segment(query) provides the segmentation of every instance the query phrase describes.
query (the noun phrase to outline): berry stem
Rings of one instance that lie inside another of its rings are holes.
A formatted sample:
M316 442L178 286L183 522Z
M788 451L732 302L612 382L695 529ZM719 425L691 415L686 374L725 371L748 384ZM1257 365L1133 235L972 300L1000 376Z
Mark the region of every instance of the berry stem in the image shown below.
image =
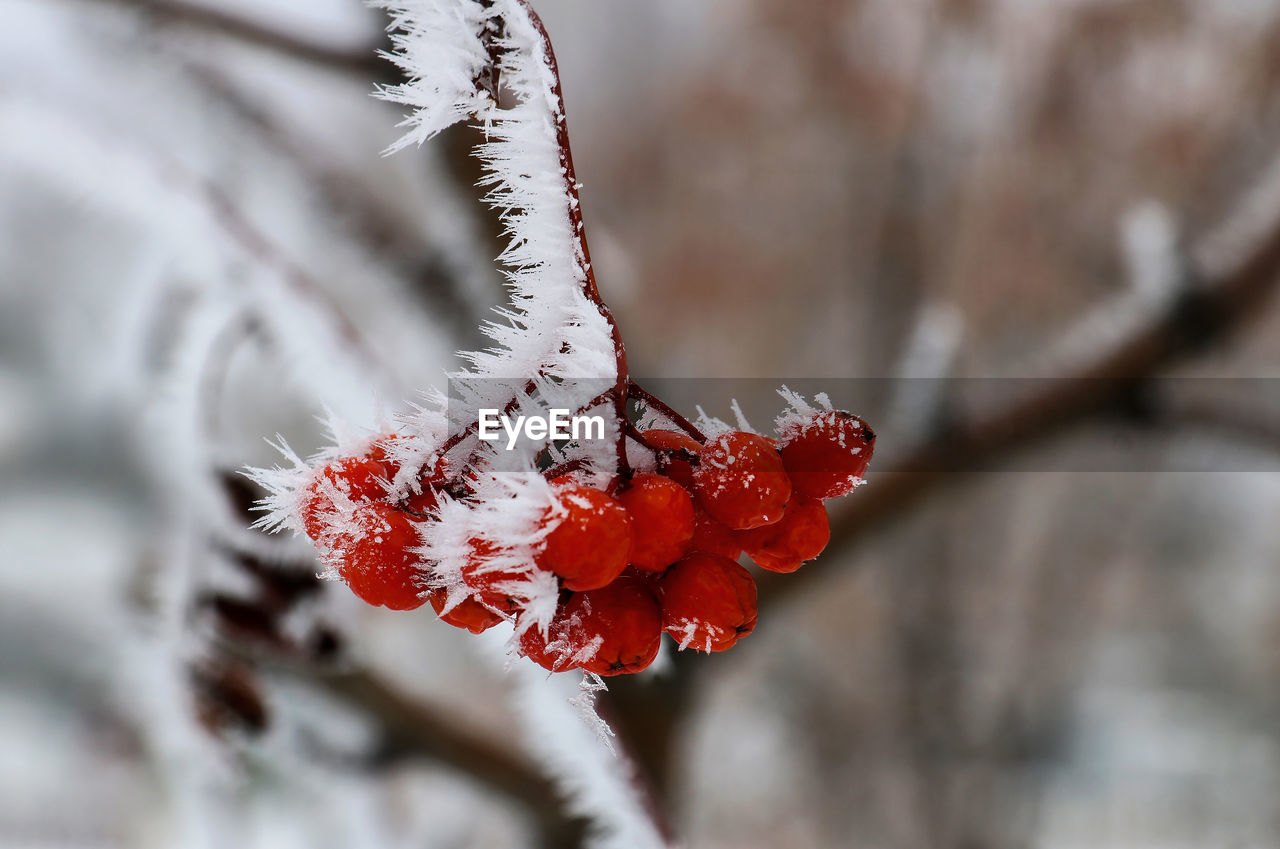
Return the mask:
M576 260L583 276L583 292L592 301L610 328L616 364L616 381L613 389L614 411L619 431L616 446L618 474L626 480L631 472L625 449L625 424L627 420L627 407L629 379L625 348L619 328L613 314L600 295L591 260L582 214L578 184L573 162L560 76L551 40L540 17L526 0L516 0L528 16L539 37L553 81L552 92L555 102L556 135L560 162L569 200L568 213L576 242Z
M687 419L656 396L642 388L634 381L629 379L627 388L630 396L641 401L648 406L656 409L672 423L678 426L699 443L705 443L707 437Z

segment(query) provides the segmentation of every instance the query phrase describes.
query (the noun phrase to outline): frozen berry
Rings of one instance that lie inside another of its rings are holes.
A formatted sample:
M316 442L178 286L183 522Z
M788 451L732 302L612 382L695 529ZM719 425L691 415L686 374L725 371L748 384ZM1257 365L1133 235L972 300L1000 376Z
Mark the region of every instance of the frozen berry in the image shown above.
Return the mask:
M690 459L697 457L701 449L701 445L686 434L677 431L661 429L650 429L642 432L642 436L647 443L658 450L657 457L657 470L688 489L693 488L693 472L694 466Z
M701 506L695 504L695 524L694 533L688 548L689 552L702 552L718 554L736 561L743 548L735 532L719 521L710 516Z
M646 582L621 577L606 587L572 595L557 612L546 640L535 628L525 632L520 641L521 653L553 672L579 668L604 676L638 672L651 664L659 651L662 628L662 615L657 601Z
M754 629L757 619L757 593L755 583L748 571L733 560L715 554L693 553L672 566L659 582L662 612L663 628L675 638L682 648L690 647L707 652L726 650Z
M694 533L694 506L688 491L672 479L656 474L638 474L617 498L631 518L633 537L630 564L641 569L657 572L664 570L684 554Z
M430 592L428 597L439 618L446 623L469 631L474 634L479 634L503 621L503 617L471 596L466 597L446 611L445 607L449 593L443 589L435 589Z
M392 470L386 463L368 456L340 458L329 463L319 470L303 495L302 512L304 528L309 538L319 541L328 531L340 504L362 504L382 498L386 492L386 483Z
M805 561L818 557L831 537L826 509L819 499L795 497L787 507L783 518L775 524L752 530L740 532L736 535L746 552L759 567L775 572L794 572Z
M791 485L778 452L767 437L740 431L730 431L710 440L701 451L699 464L694 472L695 490L700 501L711 516L735 530L756 528L779 520L791 493Z
M562 513L559 517L549 516L547 520L555 523L536 557L538 564L560 576L566 589L578 591L603 587L615 579L627 565L632 543L631 521L621 504L605 492L588 487L574 485L558 489L557 497Z
M781 455L796 492L806 497L824 499L847 495L861 482L873 454L875 433L857 417L845 411L824 411L803 422L793 424L783 430Z
M369 604L383 606L396 610L412 610L424 604L417 559L411 550L419 545L419 537L407 515L386 504L376 502L356 507L349 521L334 537L331 555L336 559L339 574L357 596Z

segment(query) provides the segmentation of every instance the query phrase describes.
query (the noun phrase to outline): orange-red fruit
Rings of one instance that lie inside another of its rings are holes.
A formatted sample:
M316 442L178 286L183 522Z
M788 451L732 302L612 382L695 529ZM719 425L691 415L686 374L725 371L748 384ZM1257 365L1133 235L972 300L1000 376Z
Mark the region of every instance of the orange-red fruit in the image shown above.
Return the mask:
M824 499L846 495L858 485L865 474L873 453L876 434L857 417L845 411L826 411L817 414L803 425L794 426L784 433L781 455L796 492L806 497Z
M594 589L605 586L615 579L627 565L632 545L631 521L626 511L618 501L603 491L579 485L571 485L557 490L558 501L565 514L547 535L543 548L536 556L538 564L560 576L566 589L577 591ZM545 521L557 521L549 516Z
M350 518L351 527L336 534L333 548L339 574L357 596L369 604L397 610L413 610L425 602L419 580L418 560L411 550L419 544L418 535L407 515L386 504L374 502L357 507Z
M604 676L634 673L646 668L655 658L659 650L662 628L662 614L656 599L646 582L628 578L621 578L605 587L572 595L559 609L549 629L549 639L545 640L533 627L520 638L520 652L551 672L579 668ZM589 659L581 661L582 653L590 653Z
M731 431L719 435L703 446L698 467L694 471L695 490L700 501L710 515L734 530L744 530L768 525L781 519L786 504L791 494L791 484L778 451L767 437L740 431Z
M465 629L474 634L479 634L503 621L502 617L470 595L447 611L443 612L447 598L447 591L443 589L433 589L428 596L432 606L442 621L454 626Z
M648 444L660 450L657 456L657 466L660 473L670 478L687 489L692 489L694 465L687 459L668 453L683 450L696 458L701 450L701 445L686 434L676 431L661 429L650 429L642 432L642 436Z
M701 552L717 554L736 561L742 550L742 545L736 533L721 522L713 518L699 505L695 504L695 527L693 536L688 547L688 552Z
M320 469L308 487L303 497L302 510L304 529L311 539L318 540L329 530L331 519L335 511L334 491L344 496L357 505L381 499L386 493L385 483L395 471L390 465L374 458L366 456L340 458L329 463Z
M637 568L657 572L663 571L684 554L694 533L694 505L691 497L686 489L672 479L656 474L638 474L633 478L629 487L617 497L629 515L632 523L633 541L629 562Z
M775 524L752 530L740 532L736 535L746 552L758 566L770 571L785 573L797 570L804 561L818 557L831 537L827 513L821 501L815 498L793 497L782 519Z
M672 566L659 582L663 628L677 640L681 646L709 652L726 650L754 629L757 619L757 594L755 582L748 571L729 558L707 553L693 553Z

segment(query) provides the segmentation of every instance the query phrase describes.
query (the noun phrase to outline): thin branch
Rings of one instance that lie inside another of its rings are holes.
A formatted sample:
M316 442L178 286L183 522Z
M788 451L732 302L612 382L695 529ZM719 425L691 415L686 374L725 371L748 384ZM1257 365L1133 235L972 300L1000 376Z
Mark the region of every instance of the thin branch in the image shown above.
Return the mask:
M564 803L552 781L510 746L497 742L493 737L461 726L449 714L405 693L381 677L364 669L326 672L310 667L274 666L376 720L382 733L373 763L386 766L409 759L424 758L450 766L524 807L535 818L544 847L570 847L582 845L585 837L585 821L564 815Z
M159 24L183 27L254 45L316 66L369 79L385 80L394 76L394 67L377 53L377 46L347 48L322 44L300 38L291 32L275 28L208 6L172 0L87 0L98 5L113 5L131 9L149 15Z

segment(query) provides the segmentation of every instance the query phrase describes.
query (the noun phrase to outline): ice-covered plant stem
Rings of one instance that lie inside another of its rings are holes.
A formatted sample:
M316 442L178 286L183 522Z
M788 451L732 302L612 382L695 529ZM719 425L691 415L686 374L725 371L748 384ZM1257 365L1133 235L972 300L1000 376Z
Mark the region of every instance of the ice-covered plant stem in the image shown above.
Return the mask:
M737 560L744 551L763 569L788 573L819 554L829 537L823 500L844 495L862 481L875 435L856 417L783 390L788 406L773 438L705 417L697 426L631 379L619 326L601 295L589 253L557 64L546 29L526 0L385 0L392 17L392 58L406 73L406 82L380 91L382 97L409 107L406 133L391 150L422 143L457 121L475 121L485 133L475 150L483 165L487 201L499 210L509 243L500 255L512 298L483 329L496 345L462 355L468 367L450 375L450 393L435 393L385 432L346 439L307 462L290 454L294 467L254 473L271 494L264 526L292 528L309 536L332 573L368 603L406 611L429 602L444 621L478 634L505 620L515 623L511 650L553 671L580 669L598 677L638 672L653 662L665 631L683 647L723 652L749 633L756 623L755 582ZM575 418L605 408L598 436L562 438L544 426L563 414ZM545 425L501 446L487 436L484 422L536 419Z

